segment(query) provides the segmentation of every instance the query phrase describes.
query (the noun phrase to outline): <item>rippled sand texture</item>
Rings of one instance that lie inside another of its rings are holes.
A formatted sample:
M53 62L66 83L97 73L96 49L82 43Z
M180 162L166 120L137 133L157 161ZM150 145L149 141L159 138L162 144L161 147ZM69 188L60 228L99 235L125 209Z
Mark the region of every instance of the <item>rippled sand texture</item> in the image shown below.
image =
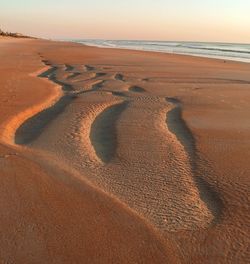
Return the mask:
M31 58L27 65L28 69L16 69L24 74L30 70L32 63L35 73L27 79L44 85L39 91L49 89L41 102L26 107L3 122L2 140L29 162L34 162L50 181L50 189L41 197L35 197L47 207L56 202L50 194L59 188L63 199L59 208L60 220L57 213L52 223L59 223L62 229L73 225L70 214L76 214L73 219L74 227L68 231L75 251L74 243L87 244L101 238L99 247L89 254L89 246L83 246L80 256L75 253L72 261L82 261L82 256L86 256L86 263L110 263L110 259L117 258L116 263L218 263L247 263L247 246L249 242L247 232L249 201L249 179L247 175L249 139L249 101L250 89L249 65L222 61L144 52L93 48L72 44L41 41L30 41L22 44L27 56ZM51 239L49 234L34 221L38 228L37 234L44 234L41 246ZM77 201L66 201L68 192L64 193L66 187L71 187L70 195L77 195ZM62 250L58 244L49 254L45 249L41 254L49 258L55 254L55 250ZM44 215L45 221L51 222L46 208ZM35 182L36 188L44 186L39 182ZM37 94L34 85L31 93ZM122 248L116 250L113 243ZM64 237L59 243L65 244ZM39 176L38 169L33 169ZM56 235L56 241L61 239Z

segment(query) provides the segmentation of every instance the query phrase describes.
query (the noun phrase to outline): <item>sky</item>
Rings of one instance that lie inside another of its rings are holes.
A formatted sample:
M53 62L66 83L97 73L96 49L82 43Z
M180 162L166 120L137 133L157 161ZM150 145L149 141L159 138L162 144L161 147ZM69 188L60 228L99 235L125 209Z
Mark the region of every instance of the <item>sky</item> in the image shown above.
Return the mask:
M18 32L38 37L63 39L67 38L86 39L125 39L148 40L185 41L200 41L250 43L250 0L0 0L0 28L7 31Z

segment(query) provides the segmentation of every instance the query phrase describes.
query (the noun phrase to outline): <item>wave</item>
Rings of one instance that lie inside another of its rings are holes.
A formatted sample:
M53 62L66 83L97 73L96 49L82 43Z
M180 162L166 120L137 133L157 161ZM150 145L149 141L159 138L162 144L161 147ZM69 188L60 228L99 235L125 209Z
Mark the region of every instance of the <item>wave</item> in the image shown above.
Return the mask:
M185 47L192 49L196 49L207 50L215 51L228 52L235 53L250 54L250 49L248 50L231 49L216 48L208 47L200 47L190 46L186 45L186 46L183 45L183 47Z

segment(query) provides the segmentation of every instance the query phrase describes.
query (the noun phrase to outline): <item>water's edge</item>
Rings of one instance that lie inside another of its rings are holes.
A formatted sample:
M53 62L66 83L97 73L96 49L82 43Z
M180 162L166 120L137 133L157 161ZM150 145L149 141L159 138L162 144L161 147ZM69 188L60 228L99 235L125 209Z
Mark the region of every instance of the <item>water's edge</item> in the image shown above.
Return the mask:
M213 43L191 42L182 42L160 41L142 41L120 40L83 40L71 39L70 41L90 46L105 48L111 48L126 49L135 50L150 51L167 53L184 55L188 55L200 57L212 58L226 60L236 61L241 62L250 63L250 44L241 44L219 43Z

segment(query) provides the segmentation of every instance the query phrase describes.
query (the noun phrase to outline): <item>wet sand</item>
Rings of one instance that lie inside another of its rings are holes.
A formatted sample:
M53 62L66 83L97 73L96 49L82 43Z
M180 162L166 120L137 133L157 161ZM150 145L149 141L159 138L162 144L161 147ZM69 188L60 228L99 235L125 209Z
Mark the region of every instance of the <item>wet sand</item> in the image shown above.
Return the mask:
M71 43L39 40L0 38L0 108L1 218L1 261L11 263L247 263L249 257L247 249L249 242L249 166L250 129L249 117L250 83L250 64L186 56L137 51L94 48Z

